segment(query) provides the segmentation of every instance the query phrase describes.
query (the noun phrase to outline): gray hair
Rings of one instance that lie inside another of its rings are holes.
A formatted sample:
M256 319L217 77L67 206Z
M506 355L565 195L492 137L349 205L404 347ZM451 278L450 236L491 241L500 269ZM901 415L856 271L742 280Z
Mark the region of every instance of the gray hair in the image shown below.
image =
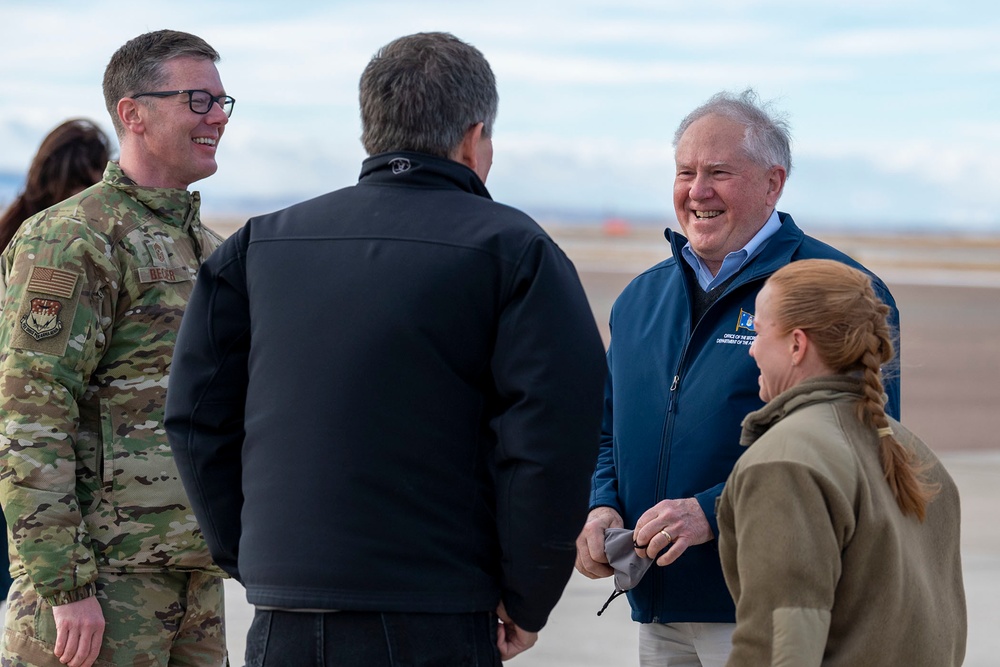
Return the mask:
M165 78L162 66L167 61L180 57L191 57L209 60L214 63L220 60L219 53L200 37L184 32L169 30L161 30L143 34L127 42L112 55L104 73L103 88L106 106L111 116L116 133L121 140L125 131L117 112L117 104L123 98L157 89Z
M487 61L479 50L448 33L432 32L405 36L392 41L377 52L364 70L359 84L363 145L369 155L402 150L420 152L447 158L460 143L470 127L482 121L484 137L491 137L499 101L495 78Z
M691 124L705 116L714 114L722 116L746 126L743 148L751 160L764 167L780 166L784 168L787 176L791 172L792 166L790 143L790 126L785 115L771 110L771 103L762 103L756 92L751 88L747 88L738 95L725 91L713 95L708 101L691 112L682 120L674 135L673 146L676 148L682 136Z

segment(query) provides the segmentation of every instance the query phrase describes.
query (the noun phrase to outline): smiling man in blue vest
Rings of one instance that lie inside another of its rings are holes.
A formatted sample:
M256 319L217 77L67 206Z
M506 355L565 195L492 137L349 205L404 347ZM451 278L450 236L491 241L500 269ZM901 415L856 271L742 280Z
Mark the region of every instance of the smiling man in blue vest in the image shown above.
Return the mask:
M640 623L640 665L723 666L729 656L736 609L726 587L716 546L715 501L743 448L738 444L742 417L763 405L758 396L758 369L746 351L753 340L754 301L766 278L784 264L804 258L830 258L863 268L841 252L803 233L788 214L775 210L792 166L788 123L760 102L752 89L740 94L719 93L686 116L675 133L674 206L682 234L666 231L673 255L629 283L612 308L602 444L592 486L590 516L578 540L577 570L592 579L613 575L604 551L604 532L609 528L633 527L637 552L657 561L628 595L634 620ZM898 375L887 382L888 414L899 417ZM891 322L898 328L898 315L890 292L878 278L871 276L878 296L892 308Z

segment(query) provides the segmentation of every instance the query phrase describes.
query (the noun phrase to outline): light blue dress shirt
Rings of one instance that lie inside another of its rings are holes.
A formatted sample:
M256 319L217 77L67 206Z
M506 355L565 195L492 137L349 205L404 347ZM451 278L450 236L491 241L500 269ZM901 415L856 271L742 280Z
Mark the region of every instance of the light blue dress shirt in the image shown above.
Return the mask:
M765 241L778 231L781 225L778 213L774 210L766 222L761 228L742 249L730 253L726 256L718 273L714 277L704 262L694 251L689 241L683 248L681 253L686 262L692 267L699 283L703 290L707 291L724 282L734 275L761 250Z

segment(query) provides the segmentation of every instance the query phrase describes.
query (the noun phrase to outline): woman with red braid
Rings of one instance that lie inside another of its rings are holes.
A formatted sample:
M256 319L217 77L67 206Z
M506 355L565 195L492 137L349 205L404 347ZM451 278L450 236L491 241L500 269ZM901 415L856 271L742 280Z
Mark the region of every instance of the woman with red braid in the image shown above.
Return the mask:
M883 412L882 366L894 356L886 308L874 294L868 276L841 263L822 259L792 262L771 276L757 298L754 317L755 339L749 351L760 369L760 396L767 404L744 419L741 444L749 447L730 475L718 506L721 558L726 581L736 604L737 623L729 665L961 665L966 647L966 610L960 559L960 507L956 485L926 444Z

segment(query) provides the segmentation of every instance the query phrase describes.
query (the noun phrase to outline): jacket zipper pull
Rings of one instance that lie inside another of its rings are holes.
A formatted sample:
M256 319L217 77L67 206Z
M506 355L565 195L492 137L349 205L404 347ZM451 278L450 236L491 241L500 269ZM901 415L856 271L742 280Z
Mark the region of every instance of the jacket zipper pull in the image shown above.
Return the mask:
M679 375L675 375L673 379L672 383L669 389L668 412L672 412L673 407L674 403L674 399L676 390L679 384Z

